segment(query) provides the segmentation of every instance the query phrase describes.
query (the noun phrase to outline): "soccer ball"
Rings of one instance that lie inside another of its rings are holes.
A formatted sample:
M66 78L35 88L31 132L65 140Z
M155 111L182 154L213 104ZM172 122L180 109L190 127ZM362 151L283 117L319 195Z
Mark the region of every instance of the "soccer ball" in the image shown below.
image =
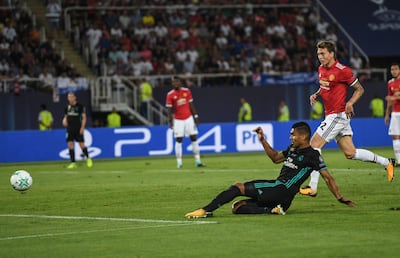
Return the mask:
M10 179L10 182L13 188L18 191L24 191L28 190L31 186L33 182L33 180L31 176L27 171L23 170L18 170L13 173Z

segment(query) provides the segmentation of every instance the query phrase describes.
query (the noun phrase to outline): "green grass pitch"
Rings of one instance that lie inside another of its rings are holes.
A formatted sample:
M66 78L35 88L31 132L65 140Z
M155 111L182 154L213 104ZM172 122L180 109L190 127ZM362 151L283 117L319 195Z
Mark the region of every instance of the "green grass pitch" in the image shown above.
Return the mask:
M331 173L335 178L343 195L353 199L358 206L350 208L336 201L321 178L318 197L312 198L298 195L285 216L269 215L233 215L228 204L215 211L212 218L189 220L184 218L184 214L205 205L220 192L234 183L257 179L273 179L278 175L281 165L275 165L262 153L214 155L204 155L202 160L208 167L196 169L192 156L184 156L184 169L176 169L174 156L122 159L94 160L94 168L86 168L83 163L75 170L64 169L66 162L52 162L5 164L0 165L0 257L6 258L21 257L93 258L106 257L114 258L119 257L203 257L365 257L400 257L400 169L396 168L393 183L388 183L384 168L376 164L346 160L338 150L325 150L323 154ZM24 169L30 172L33 178L33 187L23 194L13 190L9 182L10 175L17 169ZM393 156L392 148L375 148L376 153L386 156Z

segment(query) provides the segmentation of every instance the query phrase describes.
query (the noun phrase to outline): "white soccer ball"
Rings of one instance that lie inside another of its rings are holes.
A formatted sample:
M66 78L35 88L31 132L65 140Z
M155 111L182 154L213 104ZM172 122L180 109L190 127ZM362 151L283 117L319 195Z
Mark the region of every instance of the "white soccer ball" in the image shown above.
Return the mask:
M24 191L28 190L31 186L33 182L33 180L31 176L27 171L23 170L18 170L13 173L10 179L10 182L13 188L18 191Z

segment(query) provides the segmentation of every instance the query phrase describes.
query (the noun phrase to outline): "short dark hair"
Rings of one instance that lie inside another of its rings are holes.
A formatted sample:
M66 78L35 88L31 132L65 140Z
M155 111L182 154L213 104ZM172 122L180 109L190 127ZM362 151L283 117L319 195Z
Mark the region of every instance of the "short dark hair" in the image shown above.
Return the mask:
M182 77L177 75L175 75L171 77L171 80L178 80L182 81Z
M318 48L326 48L329 52L333 52L336 53L336 43L334 41L330 40L320 40L322 41L318 41L317 45L316 45L318 50Z
M390 65L392 66L396 66L400 67L400 63L398 62L394 62Z
M41 104L40 107L40 108L44 110L48 107L44 104Z
M306 134L308 139L310 138L311 133L311 129L309 125L305 122L298 122L294 124L293 123L292 128L296 130L300 133L302 134Z

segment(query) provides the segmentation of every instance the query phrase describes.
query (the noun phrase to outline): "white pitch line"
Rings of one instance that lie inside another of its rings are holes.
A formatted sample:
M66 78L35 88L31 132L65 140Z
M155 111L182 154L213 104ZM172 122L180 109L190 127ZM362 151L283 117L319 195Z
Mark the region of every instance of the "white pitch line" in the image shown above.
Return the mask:
M111 232L127 230L147 229L152 228L170 227L181 226L190 226L191 224L186 223L180 223L176 224L167 224L163 225L147 226L136 227L118 228L111 229L93 230L81 231L77 231L58 233L34 234L36 235L13 236L0 238L0 241L9 240L14 240L31 238L46 237L52 237L68 235L79 234L86 234L102 232ZM191 223L193 224L197 224L195 223Z
M132 230L154 228L169 227L182 226L186 226L202 224L216 224L219 222L213 221L200 221L194 220L188 221L161 220L145 219L123 218L99 217L93 217L71 216L60 216L40 215L18 214L0 214L0 217L32 218L49 219L89 220L110 221L134 222L151 223L161 223L165 225L142 226L136 227L119 228L109 229L93 230L81 231L77 231L58 233L51 233L30 235L2 237L0 241L9 240L25 239L29 238L44 237L51 237L67 235L80 234L85 234L101 232L108 232L126 230Z
M247 168L239 169L220 169L208 167L203 170L207 172L229 172L233 173L236 172L247 172L245 173L253 172L257 173L258 172L274 172L279 173L279 168L252 169L245 169ZM345 172L356 172L354 173L363 172L370 172L381 171L380 165L375 168L336 168L327 166L330 171ZM34 172L40 174L51 174L53 175L62 173L67 174L79 174L81 171L69 171L61 170L59 171L46 171ZM164 169L162 173L169 173L169 172L173 173L185 171L196 171L199 169L193 168L194 169L188 168L184 169ZM126 174L129 172L122 170L110 171L100 170L95 172L98 174L108 174L112 173L117 174ZM159 169L146 169L146 172L159 172Z
M40 215L18 214L0 214L0 217L12 217L33 218L54 219L58 219L81 220L92 220L115 221L133 222L154 223L175 223L184 224L214 224L218 222L214 221L206 221L180 220L162 220L146 219L124 218L101 217L94 217L72 216L60 216Z

